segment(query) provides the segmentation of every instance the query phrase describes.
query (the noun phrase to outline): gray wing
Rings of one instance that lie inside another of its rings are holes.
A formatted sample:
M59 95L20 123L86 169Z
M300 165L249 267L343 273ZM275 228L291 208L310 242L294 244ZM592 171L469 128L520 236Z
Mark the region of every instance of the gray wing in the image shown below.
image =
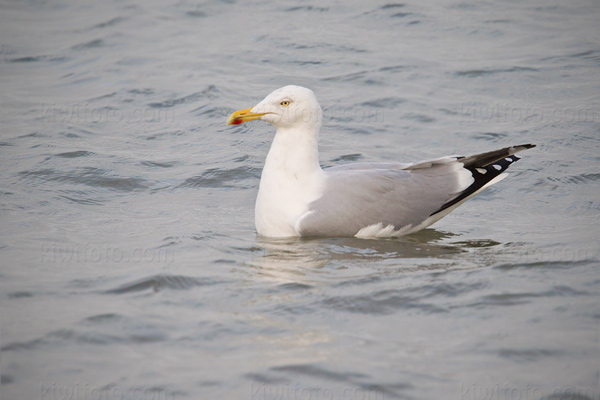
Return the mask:
M309 212L299 223L299 229L302 236L352 236L365 227L380 223L384 226L392 225L397 229L410 225L415 226L422 222L445 203L467 188L473 181L470 173L466 174L458 172L464 170L463 165L454 158L445 160L441 163L432 163L431 167L412 170L397 168L345 168L338 167L334 170L323 170L327 173L326 186L323 196L309 205Z
M309 211L300 221L298 226L301 236L354 236L363 228L374 224L393 225L396 230L409 226L417 226L432 216L467 199L500 174L513 162L519 159L513 154L533 145L522 145L468 157L454 156L431 160L409 165L403 164L352 164L325 169L326 177L326 185L323 195L309 206Z

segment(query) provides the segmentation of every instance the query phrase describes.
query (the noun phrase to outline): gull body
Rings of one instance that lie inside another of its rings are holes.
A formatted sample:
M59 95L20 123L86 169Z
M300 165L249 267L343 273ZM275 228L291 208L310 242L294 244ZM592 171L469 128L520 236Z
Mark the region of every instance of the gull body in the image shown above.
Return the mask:
M518 158L514 153L535 146L529 144L510 147L469 157L449 156L413 164L393 163L355 163L322 169L319 163L318 141L322 118L321 108L313 92L307 88L291 85L275 90L254 107L234 112L226 123L234 125L253 120L264 120L275 126L277 130L263 168L255 210L255 223L258 234L266 237L329 236L385 237L405 235L423 229L439 220L468 199L506 176L504 170Z

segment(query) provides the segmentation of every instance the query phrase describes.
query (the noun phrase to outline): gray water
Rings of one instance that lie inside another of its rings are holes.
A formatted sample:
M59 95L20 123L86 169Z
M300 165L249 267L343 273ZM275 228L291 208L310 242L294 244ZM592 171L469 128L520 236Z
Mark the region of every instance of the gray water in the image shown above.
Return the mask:
M495 399L600 399L599 215L600 207L600 2L582 0L381 2L167 1L6 1L0 3L1 163L0 213L1 399ZM536 143L539 147L525 152L506 180L471 200L431 228L412 236L391 240L328 239L267 241L254 234L253 209L262 166L275 129L260 121L226 128L228 113L252 106L273 90L288 83L313 88L324 110L320 160L326 166L355 161L391 160L409 162L451 154L471 154L522 143Z

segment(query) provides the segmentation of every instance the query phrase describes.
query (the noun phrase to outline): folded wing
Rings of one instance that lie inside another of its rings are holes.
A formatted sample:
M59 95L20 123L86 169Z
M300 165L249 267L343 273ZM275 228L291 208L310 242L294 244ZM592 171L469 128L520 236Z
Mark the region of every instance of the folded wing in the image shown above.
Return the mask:
M326 188L321 197L309 205L309 211L298 220L296 228L302 236L353 236L366 231L371 232L368 227L376 227L373 233L385 228L390 235L405 234L421 229L435 222L487 186L498 181L501 174L519 157L513 156L517 152L535 146L530 144L511 147L467 157L453 156L411 164L378 163L374 164L363 163L339 166L323 170L327 173Z

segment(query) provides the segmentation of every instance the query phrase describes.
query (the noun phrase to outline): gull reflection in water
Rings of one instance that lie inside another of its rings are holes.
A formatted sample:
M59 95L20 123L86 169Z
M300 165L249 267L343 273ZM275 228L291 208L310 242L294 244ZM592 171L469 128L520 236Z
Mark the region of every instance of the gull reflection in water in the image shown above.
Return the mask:
M452 267L465 260L454 256L467 252L471 247L487 247L500 244L489 240L465 242L447 243L448 239L457 235L432 229L426 229L412 235L389 239L327 238L298 238L276 239L257 237L255 244L255 256L247 263L252 268L251 273L276 282L283 283L312 285L321 282L330 282L362 277L372 274L379 274L384 270L389 268L410 270L421 269L444 269Z

